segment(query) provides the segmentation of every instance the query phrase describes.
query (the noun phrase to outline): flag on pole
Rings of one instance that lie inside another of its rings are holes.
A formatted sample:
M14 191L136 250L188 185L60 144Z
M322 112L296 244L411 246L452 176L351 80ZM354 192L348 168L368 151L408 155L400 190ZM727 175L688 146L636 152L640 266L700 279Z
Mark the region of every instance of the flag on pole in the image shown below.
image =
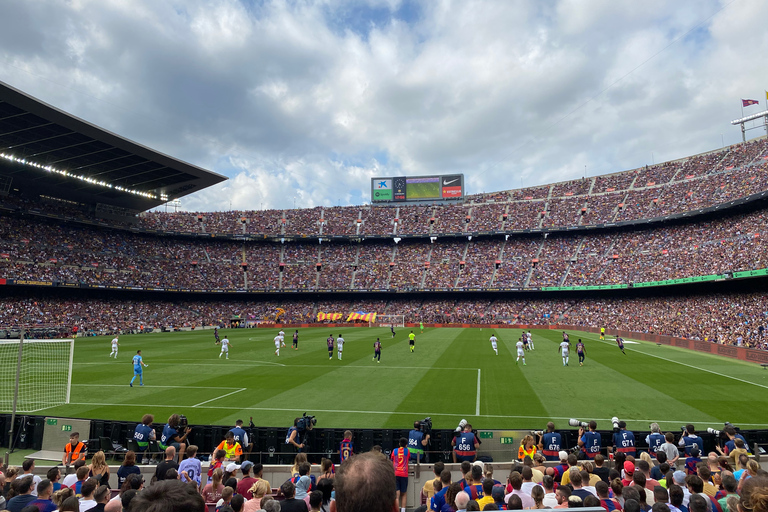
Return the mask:
M746 99L742 99L742 106L745 107L757 104L760 102L758 100Z

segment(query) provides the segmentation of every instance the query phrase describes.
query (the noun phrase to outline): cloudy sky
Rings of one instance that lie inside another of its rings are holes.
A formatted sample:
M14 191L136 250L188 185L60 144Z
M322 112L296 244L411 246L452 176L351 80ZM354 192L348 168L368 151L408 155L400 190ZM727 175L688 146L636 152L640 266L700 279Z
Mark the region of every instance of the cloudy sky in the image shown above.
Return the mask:
M0 4L0 80L97 125L181 159L228 176L228 182L181 200L185 210L259 209L361 204L370 200L370 177L462 172L466 177L468 193L508 189L618 171L710 150L740 141L740 131L729 122L741 116L741 98L760 99L760 106L745 109L746 114L763 110L768 86L766 0L550 0L315 0L3 0ZM754 129L751 138L765 133Z

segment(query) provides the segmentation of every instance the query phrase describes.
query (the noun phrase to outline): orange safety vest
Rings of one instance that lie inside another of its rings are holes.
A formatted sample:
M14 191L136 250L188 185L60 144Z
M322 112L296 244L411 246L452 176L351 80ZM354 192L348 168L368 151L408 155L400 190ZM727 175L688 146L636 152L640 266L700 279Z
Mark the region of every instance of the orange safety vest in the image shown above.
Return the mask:
M85 443L79 441L74 450L73 451L71 443L67 443L65 446L65 454L71 454L71 463L81 458L85 461L85 453L80 454L86 447Z
M524 445L519 446L518 455L518 460L522 460L527 456L531 457L532 460L537 450L535 445L528 451L526 451Z

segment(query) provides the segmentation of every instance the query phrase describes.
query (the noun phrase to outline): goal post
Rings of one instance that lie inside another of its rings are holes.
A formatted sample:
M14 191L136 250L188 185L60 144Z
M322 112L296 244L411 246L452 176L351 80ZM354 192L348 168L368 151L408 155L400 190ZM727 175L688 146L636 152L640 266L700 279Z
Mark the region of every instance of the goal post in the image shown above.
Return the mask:
M378 314L375 322L369 322L369 327L389 327L404 328L404 315L390 315Z
M74 339L50 339L46 340L30 339L1 339L0 344L0 367L6 369L0 373L0 410L10 412L14 411L14 398L16 402L15 412L29 413L64 404L69 403L71 395L71 383L74 348Z

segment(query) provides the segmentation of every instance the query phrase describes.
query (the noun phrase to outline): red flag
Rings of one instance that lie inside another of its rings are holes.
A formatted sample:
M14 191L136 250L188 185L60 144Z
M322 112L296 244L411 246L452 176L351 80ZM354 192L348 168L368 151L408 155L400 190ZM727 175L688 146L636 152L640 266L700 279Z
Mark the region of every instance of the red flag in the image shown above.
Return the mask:
M742 106L745 107L757 104L759 104L759 102L758 100L746 99L742 99Z

